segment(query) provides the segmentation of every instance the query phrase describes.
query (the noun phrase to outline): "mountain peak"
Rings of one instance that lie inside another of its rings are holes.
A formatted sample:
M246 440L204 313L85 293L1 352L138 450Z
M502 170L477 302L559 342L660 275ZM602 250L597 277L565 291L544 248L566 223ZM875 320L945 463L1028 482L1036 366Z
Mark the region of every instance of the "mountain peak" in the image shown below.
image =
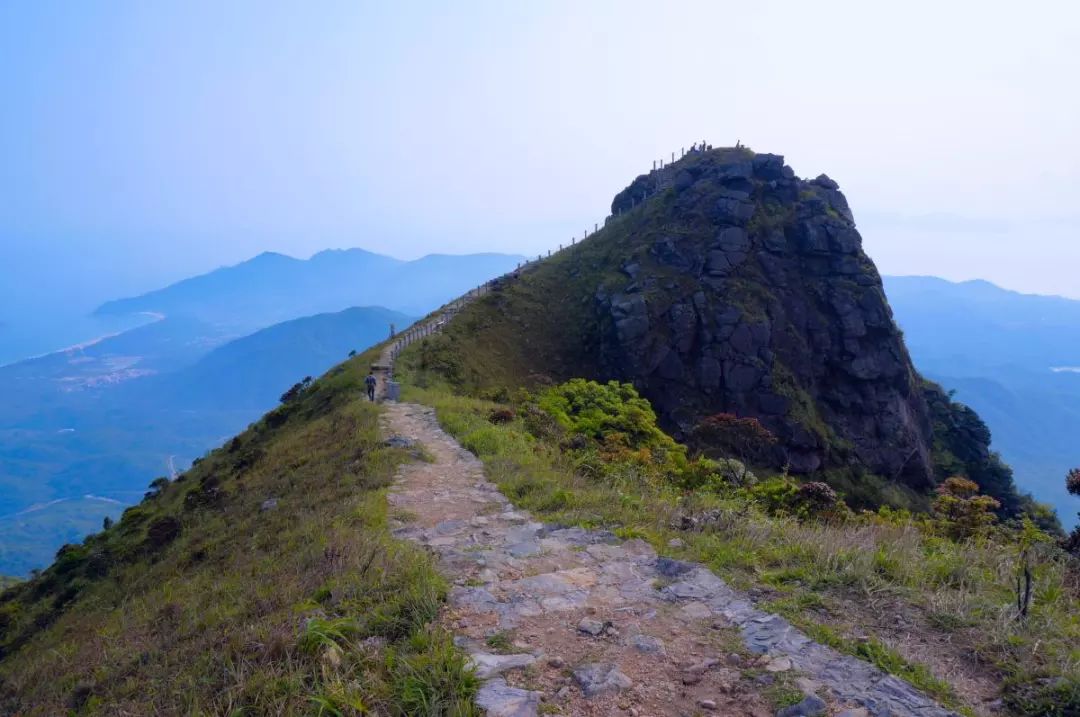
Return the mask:
M916 493L927 493L941 477L936 445L963 437L934 435L934 424L953 408L941 391L918 376L895 324L876 267L865 253L846 198L828 175L801 180L779 154L760 154L740 147L696 150L668 165L638 176L612 199L612 213L602 230L549 260L534 264L488 298L469 308L447 334L459 361L455 378L480 390L497 390L523 381L558 381L578 376L631 382L653 403L666 427L678 437L689 438L698 422L711 414L728 413L757 418L779 439L773 462L800 474L830 476L844 488L864 489L867 502L874 480L897 483ZM964 442L965 455L980 466L989 491L1011 496L1012 487L1007 468L994 463L984 442ZM981 434L975 417L967 422L972 436Z

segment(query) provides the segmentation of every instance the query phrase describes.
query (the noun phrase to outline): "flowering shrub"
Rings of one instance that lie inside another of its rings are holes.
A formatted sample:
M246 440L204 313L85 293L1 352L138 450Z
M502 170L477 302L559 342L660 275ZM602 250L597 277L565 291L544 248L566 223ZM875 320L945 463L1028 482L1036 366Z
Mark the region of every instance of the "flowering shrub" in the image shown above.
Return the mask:
M823 511L836 505L840 500L838 495L830 486L823 482L809 482L800 486L798 492L799 500L815 512Z

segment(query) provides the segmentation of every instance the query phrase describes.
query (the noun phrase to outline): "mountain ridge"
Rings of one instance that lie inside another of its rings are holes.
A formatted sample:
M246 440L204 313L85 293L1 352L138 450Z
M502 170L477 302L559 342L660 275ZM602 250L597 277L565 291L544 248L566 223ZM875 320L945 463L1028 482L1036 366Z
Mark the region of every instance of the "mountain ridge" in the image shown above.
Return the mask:
M654 704L633 691L592 701L601 711L623 697L666 712L675 693L703 709L752 707L754 714L824 713L859 707L902 714L1071 715L1080 703L1075 664L1075 564L1040 533L1046 552L1025 550L1037 528L1011 519L996 524L984 496L968 496L968 480L946 481L932 512L849 511L828 487L767 468L755 478L738 460L690 455L657 426L654 410L627 384L554 380L618 365L642 342L628 344L682 312L616 309L626 295L678 295L679 278L657 268L696 254L693 226L677 241L670 240L673 194L665 188L638 210L658 222L618 223L571 249L489 284L461 309L428 315L429 327L395 362L407 399L432 406L378 407L361 396L367 368L395 345L388 341L336 366L174 480L155 481L145 499L104 530L60 550L53 565L0 597L0 704L5 708L158 713L177 703L192 711L306 714L313 705L340 713L419 714L475 714L474 706L575 705L584 697L646 684L663 654L677 660ZM987 462L989 435L978 416L917 375L908 362L901 398L917 409L920 395L933 428L934 476L965 474ZM739 300L740 315L775 326L780 315L744 282L708 287ZM493 613L502 628L503 601L531 620L546 611L559 614L538 640L527 622L496 631L468 611ZM728 233L717 254L699 258L727 273L750 260ZM552 643L569 648L532 669L477 682L535 661L534 654L507 655L508 648L533 651ZM1011 578L1022 569L1040 576L1034 603L1016 602ZM430 514L417 526L408 501L467 509L462 515ZM877 325L897 361L907 355L892 318ZM810 252L811 284L835 269L821 249ZM441 577L428 553L400 543L407 536L444 553ZM595 567L595 573L550 562L558 549ZM722 339L743 354L747 338L736 323ZM690 624L686 642L662 625L671 615ZM868 289L881 288L859 256L854 267ZM722 210L744 212L747 199L725 195ZM808 666L823 669L824 683L797 681ZM737 580L747 596L722 589L718 578ZM728 630L736 611L749 619L739 634ZM627 265L627 251L646 251L653 258ZM641 669L618 670L620 650ZM859 327L840 310L839 332ZM873 382L872 364L848 367ZM664 614L641 611L645 601L659 601ZM459 649L478 655L474 676ZM815 384L795 384L817 403ZM903 681L942 702L941 711ZM811 650L823 658L815 667L802 661ZM617 564L624 556L655 573ZM490 549L491 540L505 544L507 558Z

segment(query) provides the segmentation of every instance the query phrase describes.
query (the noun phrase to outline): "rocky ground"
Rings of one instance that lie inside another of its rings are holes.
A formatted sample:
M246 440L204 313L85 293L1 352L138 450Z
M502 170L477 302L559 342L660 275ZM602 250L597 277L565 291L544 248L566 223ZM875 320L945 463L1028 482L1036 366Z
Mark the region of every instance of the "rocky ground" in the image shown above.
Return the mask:
M471 655L484 682L477 701L491 716L515 717L545 713L575 715L816 715L876 715L939 717L954 714L931 701L902 680L884 674L871 665L811 641L781 617L761 611L705 567L661 557L642 540L621 540L609 532L541 524L513 506L484 475L482 464L439 427L432 409L416 405L389 403L383 419L383 434L399 443L419 443L433 460L404 465L390 494L396 534L432 549L453 586L443 620L460 646ZM777 711L776 702L802 700Z

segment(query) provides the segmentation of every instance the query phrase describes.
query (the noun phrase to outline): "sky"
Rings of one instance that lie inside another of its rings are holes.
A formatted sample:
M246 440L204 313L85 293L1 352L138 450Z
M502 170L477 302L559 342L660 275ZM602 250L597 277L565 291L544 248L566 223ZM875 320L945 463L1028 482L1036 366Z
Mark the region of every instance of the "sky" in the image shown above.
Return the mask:
M432 252L543 252L604 219L613 195L659 158L701 139L783 154L801 177L829 173L849 197L868 252L883 273L988 279L1008 288L1080 298L1080 131L1080 5L1073 2L778 2L549 0L538 3L474 2L207 2L200 0L77 3L42 0L0 4L0 321L23 321L43 307L80 313L109 298L133 294L269 250L305 257L324 248L358 246L408 259Z

